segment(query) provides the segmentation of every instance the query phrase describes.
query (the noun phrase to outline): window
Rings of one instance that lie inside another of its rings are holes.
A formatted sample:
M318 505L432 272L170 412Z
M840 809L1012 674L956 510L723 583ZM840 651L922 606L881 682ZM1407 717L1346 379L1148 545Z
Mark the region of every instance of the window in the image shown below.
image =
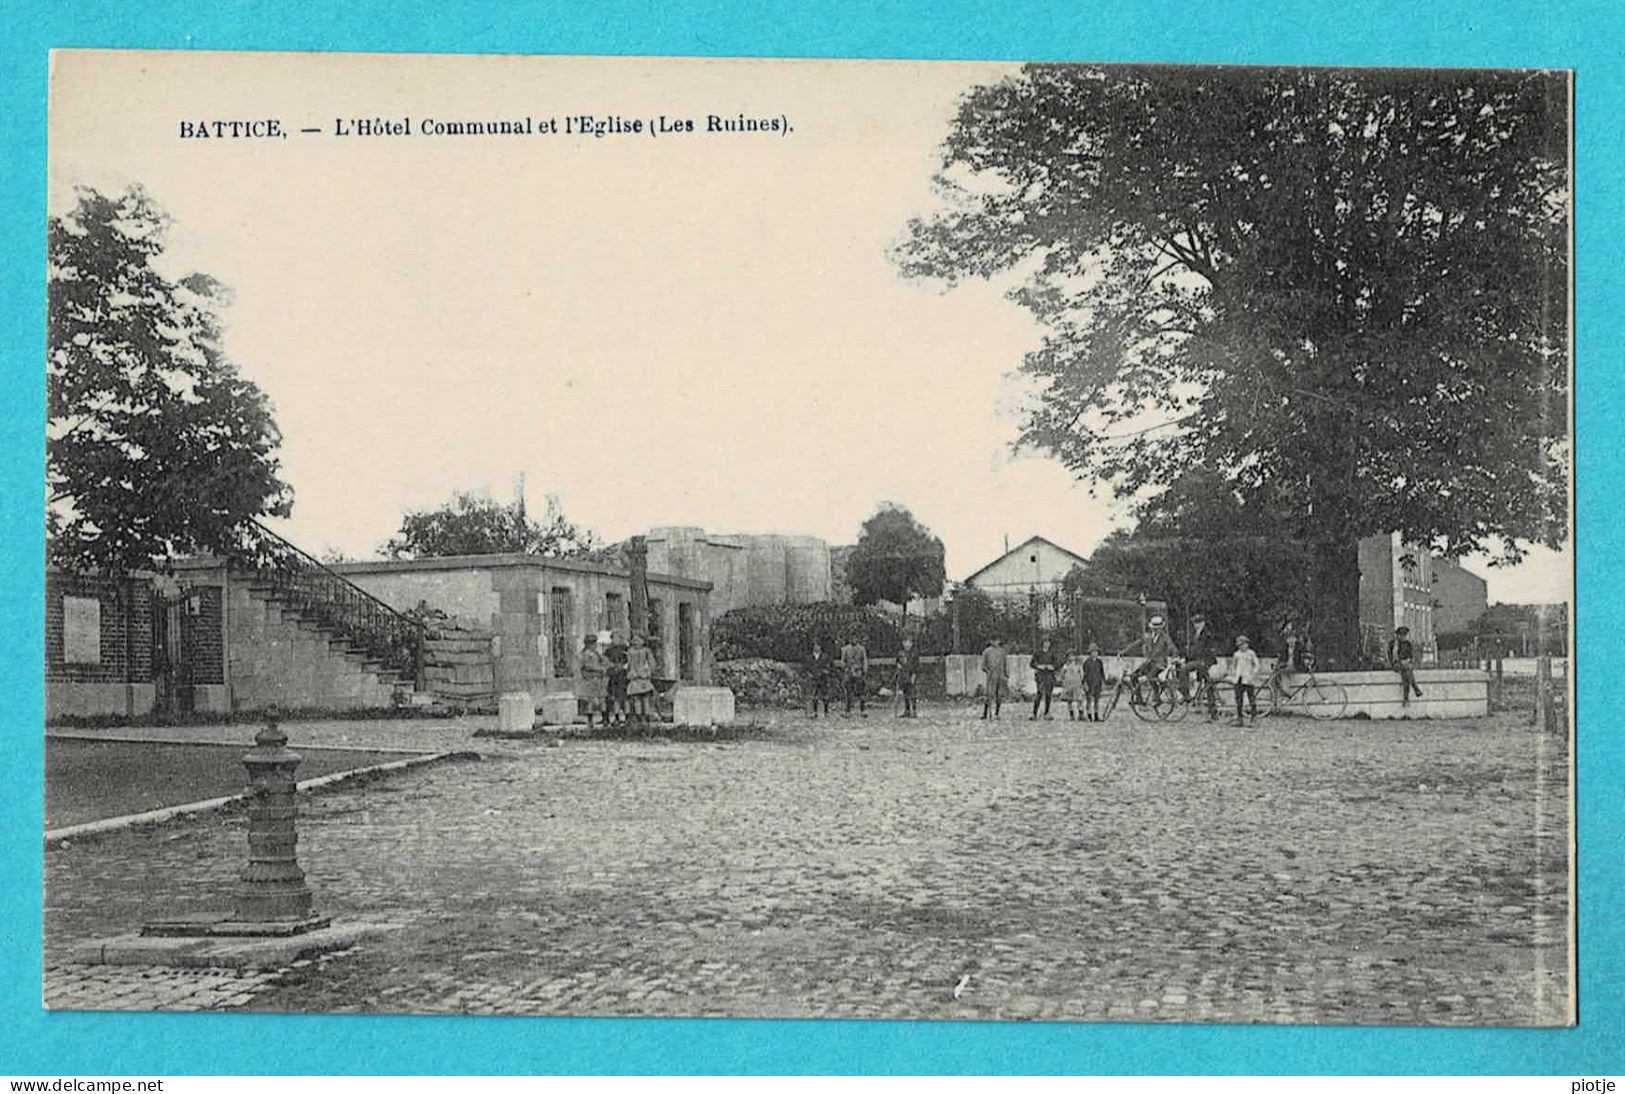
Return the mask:
M627 603L624 595L616 592L606 592L605 597L605 626L616 636L624 638L627 634Z
M684 680L691 680L695 678L696 646L695 642L694 609L691 603L678 603L678 637L679 677Z
M553 673L555 677L568 677L573 675L572 649L573 623L572 591L566 587L553 587L550 591L549 633L553 649Z

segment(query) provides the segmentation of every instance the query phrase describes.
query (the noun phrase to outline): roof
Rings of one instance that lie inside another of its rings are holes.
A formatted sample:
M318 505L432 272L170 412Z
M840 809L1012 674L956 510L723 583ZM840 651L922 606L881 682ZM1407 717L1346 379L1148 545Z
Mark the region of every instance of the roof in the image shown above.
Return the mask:
M1072 559L1077 565L1087 562L1085 558L1039 535L1033 535L1016 547L1005 552L967 577L965 583L972 583L977 577L990 570L1006 559L1023 551L1035 543L1042 543Z
M626 569L602 563L524 554L498 554L451 556L415 559L381 560L330 564L328 568L341 575L391 573L419 571L474 570L507 567L526 567L559 572L578 572L625 578L630 576ZM713 583L686 577L650 571L647 576L650 581L658 584L710 591Z

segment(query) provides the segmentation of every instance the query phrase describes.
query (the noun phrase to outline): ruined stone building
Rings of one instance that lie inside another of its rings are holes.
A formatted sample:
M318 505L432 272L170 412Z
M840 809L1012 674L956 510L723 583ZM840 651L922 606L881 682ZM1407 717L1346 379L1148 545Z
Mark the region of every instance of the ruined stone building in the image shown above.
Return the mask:
M831 599L831 551L826 541L812 536L768 534L712 534L699 527L669 526L650 529L646 537L649 571L709 583L709 605L716 616L736 608L759 605L815 603Z

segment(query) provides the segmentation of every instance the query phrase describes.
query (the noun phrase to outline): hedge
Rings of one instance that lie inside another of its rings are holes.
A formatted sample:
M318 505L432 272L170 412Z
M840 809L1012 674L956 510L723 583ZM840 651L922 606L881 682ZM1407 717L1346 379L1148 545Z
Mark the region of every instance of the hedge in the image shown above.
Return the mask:
M871 656L894 656L901 642L900 618L875 608L826 602L810 604L753 606L731 610L715 620L710 631L713 656L718 661L761 659L797 663L805 661L815 640L821 641L832 656L855 632Z

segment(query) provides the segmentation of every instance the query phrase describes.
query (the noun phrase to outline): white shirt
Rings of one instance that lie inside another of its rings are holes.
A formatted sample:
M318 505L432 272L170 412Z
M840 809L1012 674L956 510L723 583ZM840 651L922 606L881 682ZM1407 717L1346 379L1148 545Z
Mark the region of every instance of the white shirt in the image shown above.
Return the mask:
M1237 650L1232 656L1232 680L1238 684L1253 684L1260 671L1260 663L1257 652L1250 648Z

